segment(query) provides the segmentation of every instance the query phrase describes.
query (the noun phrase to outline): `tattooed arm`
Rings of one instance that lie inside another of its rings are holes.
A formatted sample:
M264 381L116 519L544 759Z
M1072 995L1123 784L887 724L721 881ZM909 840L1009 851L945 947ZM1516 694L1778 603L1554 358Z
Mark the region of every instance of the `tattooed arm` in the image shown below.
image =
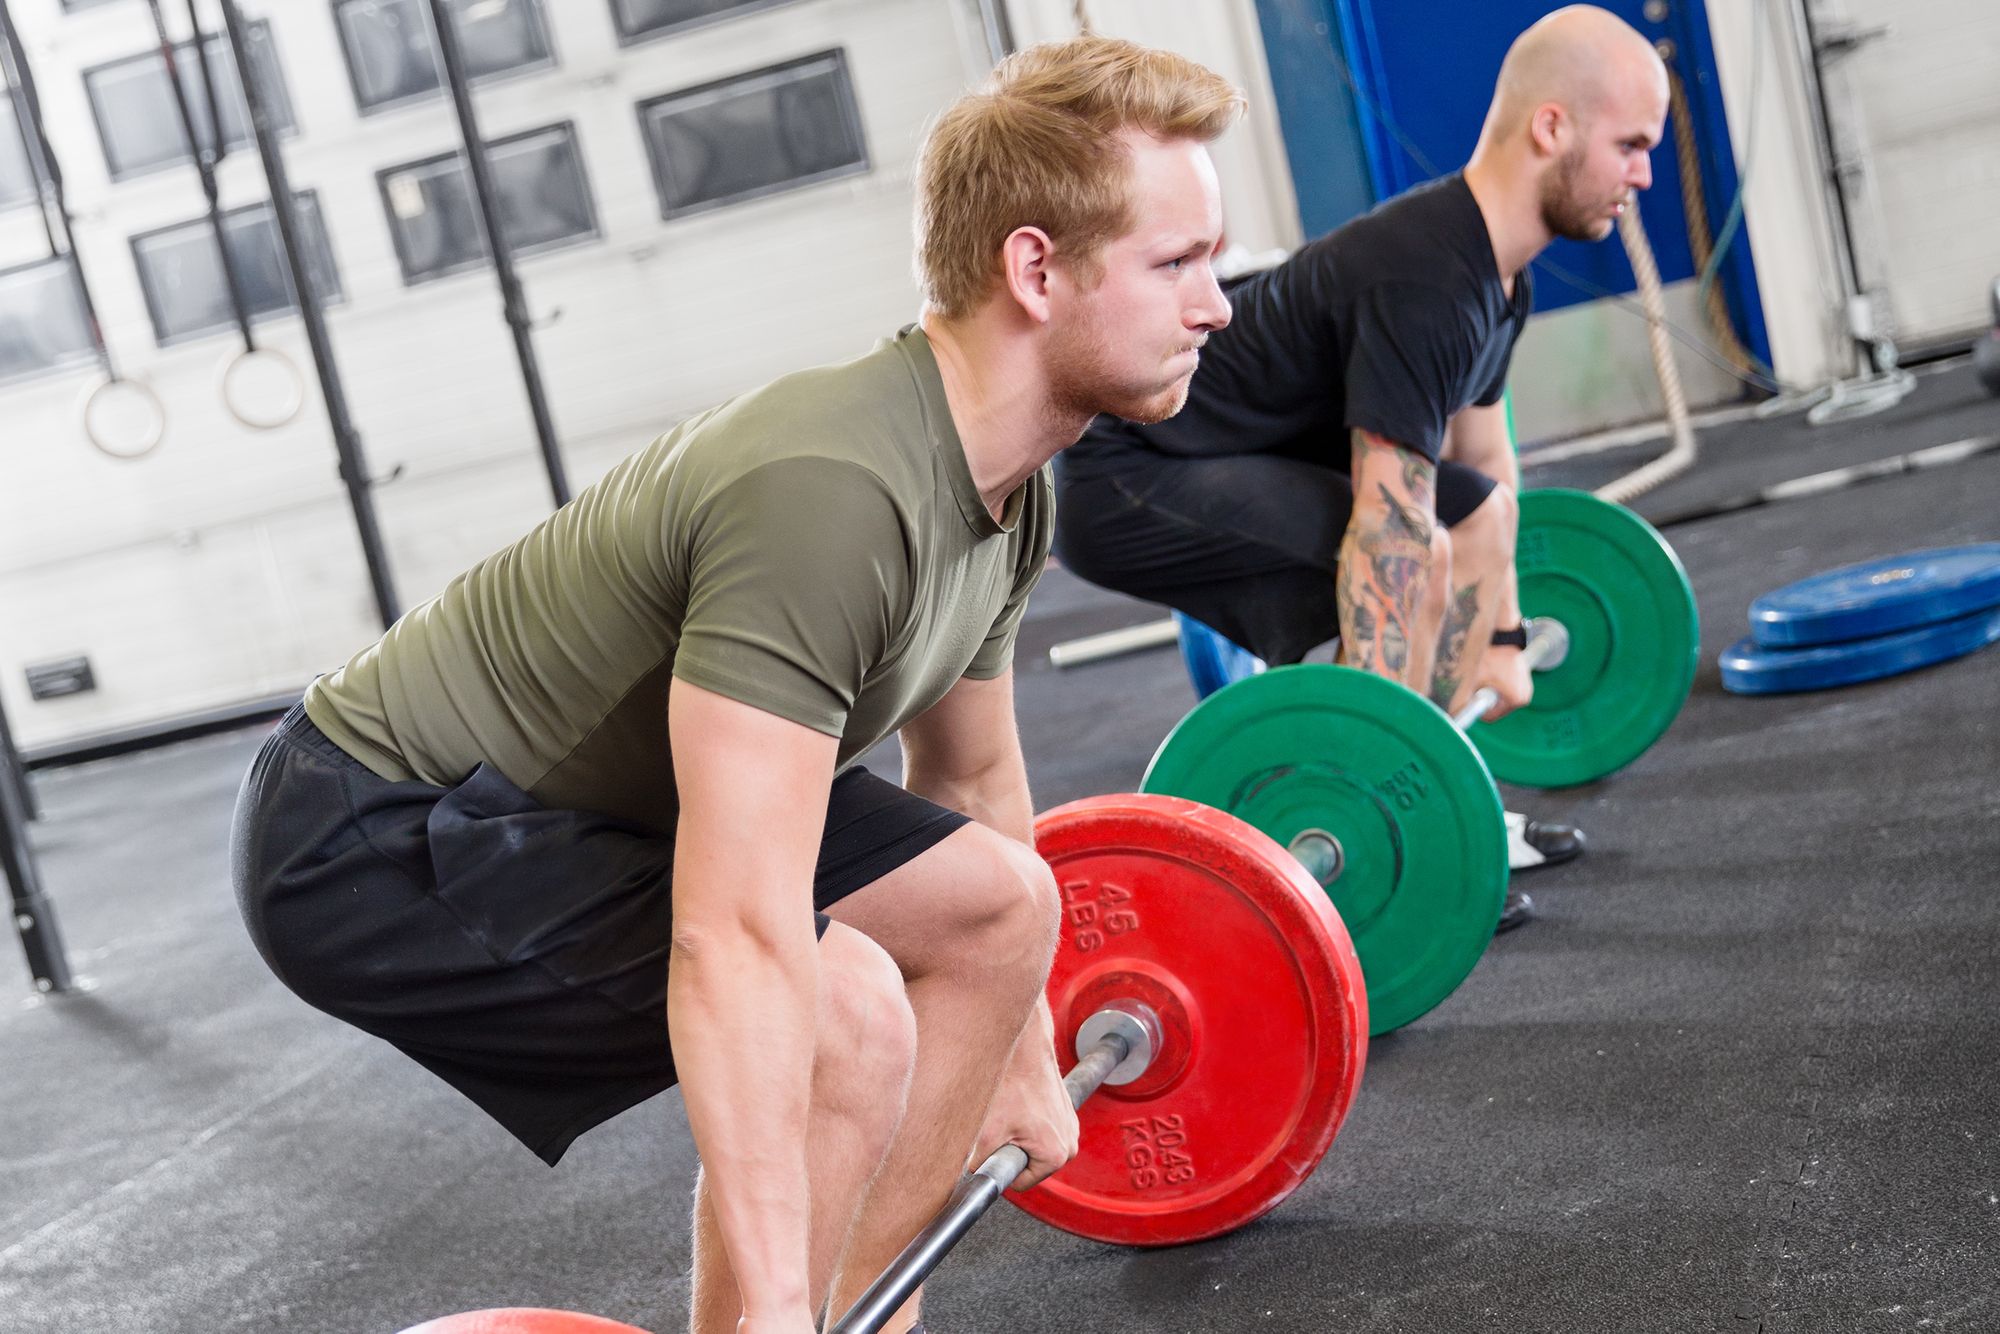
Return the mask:
M1340 550L1337 595L1344 662L1427 692L1439 629L1440 594L1449 571L1437 567L1433 543L1435 526L1435 466L1418 453L1368 431L1353 431L1353 512Z
M1449 420L1443 456L1487 475L1519 496L1520 484L1518 461L1507 426L1504 407L1498 404L1486 407L1470 406ZM1495 624L1510 626L1519 625L1521 618L1515 569L1511 561L1505 568Z
M1521 620L1514 554L1515 536L1511 505L1495 506L1490 499L1482 508L1493 525L1472 536L1480 521L1479 511L1462 527L1461 560L1455 561L1454 588L1440 638L1431 696L1443 709L1454 710L1480 685L1493 686L1500 701L1486 716L1493 719L1527 703L1533 694L1530 675L1519 663L1519 649L1492 647L1490 640L1495 626L1517 626ZM1498 484L1495 495L1509 499L1518 494L1519 470L1501 405L1468 407L1454 416L1448 424L1443 456L1486 475Z

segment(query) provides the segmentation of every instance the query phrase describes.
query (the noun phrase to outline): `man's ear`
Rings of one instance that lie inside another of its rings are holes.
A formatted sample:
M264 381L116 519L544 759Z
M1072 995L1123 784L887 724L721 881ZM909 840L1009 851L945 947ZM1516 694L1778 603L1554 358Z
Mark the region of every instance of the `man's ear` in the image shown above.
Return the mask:
M1002 245L1002 278L1010 298L1036 323L1045 323L1050 317L1050 282L1054 248L1051 239L1039 227L1023 226L1010 233Z
M1531 114L1529 125L1530 138L1538 155L1551 158L1559 157L1566 146L1568 138L1574 131L1574 120L1560 103L1546 102L1537 106Z

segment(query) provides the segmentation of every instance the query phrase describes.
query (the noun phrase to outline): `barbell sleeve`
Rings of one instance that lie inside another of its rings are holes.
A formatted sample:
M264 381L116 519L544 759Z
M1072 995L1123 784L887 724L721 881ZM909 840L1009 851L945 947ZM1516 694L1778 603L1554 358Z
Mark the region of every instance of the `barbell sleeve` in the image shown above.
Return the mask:
M1528 620L1529 638L1523 653L1523 660L1531 671L1550 670L1561 665L1567 655L1569 644L1569 632L1560 622L1548 617L1536 617ZM1461 730L1467 730L1485 714L1498 700L1497 691L1490 687L1483 687L1473 695L1464 707L1452 716L1453 723Z
M1008 1144L992 1152L977 1169L960 1179L946 1203L828 1332L832 1334L875 1334L904 1305L957 1242L1017 1178L1027 1165L1027 1155L1018 1145ZM1118 1009L1102 1011L1085 1024L1086 1033L1109 1021L1062 1081L1073 1107L1080 1107L1109 1077L1119 1075L1113 1082L1130 1082L1151 1060L1157 1045L1153 1038L1158 1021ZM1133 1056L1144 1057L1136 1070L1126 1064Z

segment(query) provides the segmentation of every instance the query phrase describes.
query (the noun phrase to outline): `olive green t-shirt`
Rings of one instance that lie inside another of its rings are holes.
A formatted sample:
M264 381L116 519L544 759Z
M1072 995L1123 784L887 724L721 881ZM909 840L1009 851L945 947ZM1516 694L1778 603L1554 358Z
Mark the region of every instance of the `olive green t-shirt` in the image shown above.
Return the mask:
M621 464L525 536L458 577L435 599L408 612L375 644L308 688L304 704L311 720L340 747L380 777L452 786L485 761L548 807L608 812L670 834L678 816L666 698L673 676L837 738L843 766L937 702L962 677L991 679L1007 669L1024 605L1049 552L1054 496L1046 467L1008 497L998 523L980 501L927 337L913 326L856 361L795 373L685 422Z

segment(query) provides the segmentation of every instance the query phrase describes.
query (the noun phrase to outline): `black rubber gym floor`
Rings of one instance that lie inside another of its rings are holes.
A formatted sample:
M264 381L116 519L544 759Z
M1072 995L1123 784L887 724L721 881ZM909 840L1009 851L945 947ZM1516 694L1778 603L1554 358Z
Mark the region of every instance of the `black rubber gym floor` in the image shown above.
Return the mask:
M1670 530L1702 604L1703 665L1687 707L1660 745L1606 782L1558 793L1509 792L1512 806L1580 823L1593 841L1583 860L1527 877L1541 920L1500 940L1445 1006L1374 1047L1354 1114L1319 1172L1276 1213L1234 1236L1177 1251L1133 1252L1077 1240L998 1209L961 1245L931 1287L929 1327L941 1334L977 1331L1880 1331L2000 1329L2000 963L2000 650L1879 683L1817 694L1753 699L1723 694L1714 664L1758 592L1816 569L1917 547L2000 538L2000 455ZM13 946L0 947L0 1331L11 1334L150 1334L281 1328L299 1334L385 1334L439 1313L501 1304L584 1308L662 1332L683 1328L692 1150L677 1096L667 1095L586 1137L552 1172L411 1062L299 1004L266 973L243 937L227 886L225 832L236 783L261 737L255 730L36 776L41 866L87 992L34 999ZM1053 573L1032 606L1020 657L1020 713L1039 804L1129 787L1191 696L1176 655L1166 648L1061 673L1045 666L1048 643L1158 614ZM1951 370L1889 414L1812 433L1794 421L1740 423L1704 436L1705 470L1638 506L1659 514L1783 478L2000 429L2000 409ZM1603 457L1533 471L1530 484L1593 484L1612 470Z

